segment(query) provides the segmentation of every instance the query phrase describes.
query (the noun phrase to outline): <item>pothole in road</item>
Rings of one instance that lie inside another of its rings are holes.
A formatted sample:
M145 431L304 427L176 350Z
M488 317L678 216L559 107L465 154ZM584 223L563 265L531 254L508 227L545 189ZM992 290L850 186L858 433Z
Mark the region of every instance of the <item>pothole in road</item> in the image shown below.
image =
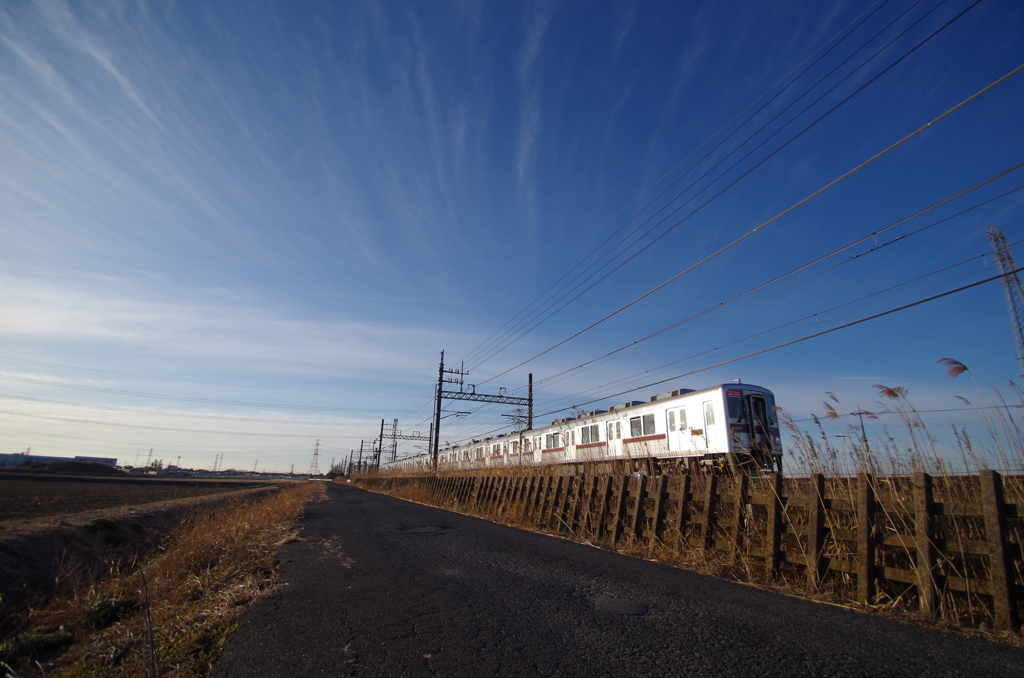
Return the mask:
M615 598L608 596L599 596L594 601L595 609L600 612L605 612L614 614L635 616L645 614L648 610L647 605L639 602L625 599Z

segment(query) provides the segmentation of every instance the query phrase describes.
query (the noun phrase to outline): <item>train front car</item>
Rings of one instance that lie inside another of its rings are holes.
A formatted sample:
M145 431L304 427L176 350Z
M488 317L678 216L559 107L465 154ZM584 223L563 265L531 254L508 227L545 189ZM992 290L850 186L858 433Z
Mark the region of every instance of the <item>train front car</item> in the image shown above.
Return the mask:
M782 464L782 447L778 420L773 393L762 387L740 383L722 385L722 389L727 417L729 451L725 460L732 474L753 474L781 472Z

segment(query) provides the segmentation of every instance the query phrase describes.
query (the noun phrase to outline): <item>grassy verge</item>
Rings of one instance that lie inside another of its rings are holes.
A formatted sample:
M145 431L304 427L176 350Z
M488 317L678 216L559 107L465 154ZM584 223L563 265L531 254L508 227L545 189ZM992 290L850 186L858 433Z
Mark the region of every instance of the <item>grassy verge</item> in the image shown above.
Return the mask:
M60 590L45 606L31 610L24 632L0 645L5 663L0 666L10 676L205 676L243 609L271 591L276 580L276 550L294 535L295 524L309 498L324 491L322 483L306 483L255 498L244 497L189 512L163 541L161 549L128 565L116 564L99 577L67 577Z

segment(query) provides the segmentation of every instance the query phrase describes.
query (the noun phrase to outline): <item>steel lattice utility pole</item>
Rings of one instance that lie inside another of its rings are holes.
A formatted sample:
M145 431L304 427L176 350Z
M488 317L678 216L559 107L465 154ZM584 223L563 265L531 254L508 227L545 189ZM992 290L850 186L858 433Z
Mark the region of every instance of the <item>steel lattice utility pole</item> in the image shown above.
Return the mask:
M468 375L461 364L459 369L446 369L444 365L444 351L441 351L438 379L435 395L435 409L432 435L433 439L431 452L432 458L432 470L437 470L440 436L441 409L443 399L472 401L528 407L528 429L532 428L533 412L532 383L532 373L530 374L529 393L529 398L520 398L504 395L504 388L498 395L476 394L474 385L469 385L470 391L465 391L464 377ZM448 391L443 389L446 383L459 385L459 391ZM454 374L458 378L445 376Z
M987 233L988 240L992 246L997 266L1003 275L1002 282L1006 294L1008 307L1016 349L1016 356L1022 375L1024 375L1024 289L1016 272L1017 268L1015 264L1011 250L1001 230L995 226L990 226Z
M309 470L307 475L310 477L318 476L320 472L318 466L319 444L319 440L317 440L315 446L313 456Z
M394 419L390 427L385 426L382 435L382 440L391 440L390 449L390 461L395 462L397 458L397 446L399 440L420 441L432 441L432 436L422 436L418 431L414 431L411 435L403 433L398 427L398 419ZM382 441L381 448L384 449Z

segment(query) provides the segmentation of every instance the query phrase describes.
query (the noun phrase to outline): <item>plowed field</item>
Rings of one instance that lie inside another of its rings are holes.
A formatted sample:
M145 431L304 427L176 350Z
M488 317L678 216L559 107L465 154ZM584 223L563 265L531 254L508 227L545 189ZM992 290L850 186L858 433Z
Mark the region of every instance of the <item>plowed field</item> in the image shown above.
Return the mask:
M203 496L251 487L261 484L243 481L201 480L122 479L27 477L9 478L0 478L0 520L41 518L113 508L136 506L157 502Z

